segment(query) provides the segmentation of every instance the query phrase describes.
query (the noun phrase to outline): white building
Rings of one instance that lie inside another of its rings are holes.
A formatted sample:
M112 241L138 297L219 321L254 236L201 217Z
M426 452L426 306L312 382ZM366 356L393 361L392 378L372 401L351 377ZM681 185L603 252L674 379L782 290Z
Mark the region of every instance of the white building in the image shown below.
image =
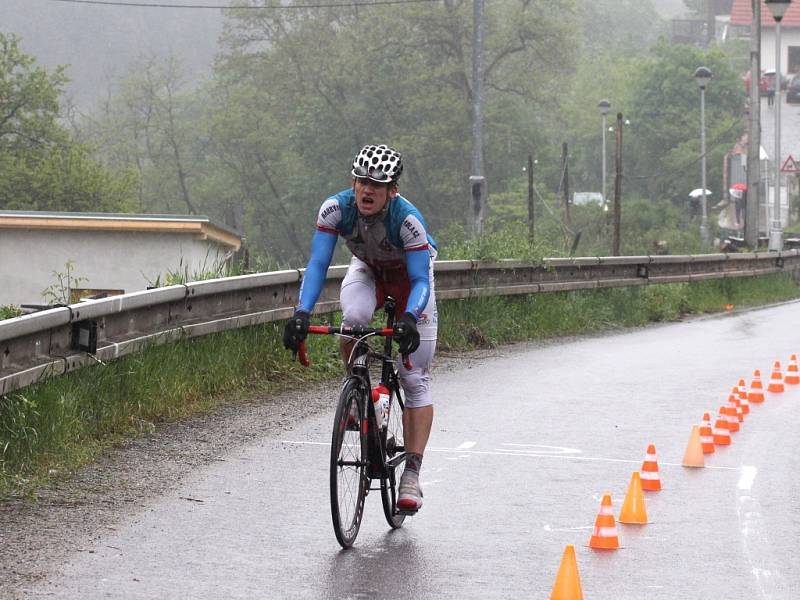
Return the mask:
M788 8L781 22L781 70L784 75L800 72L800 3L794 1ZM769 9L765 3L761 0L761 66L763 70L776 69L776 31L775 22ZM740 32L749 32L753 17L751 0L734 0L730 18L730 26Z
M171 275L192 279L202 273L219 272L241 246L242 241L239 235L201 216L143 215L99 213L67 213L24 211L0 211L0 305L44 304L53 294L42 294L46 289L71 300L91 295L124 293L142 290L164 282ZM70 263L70 278L66 279L67 263Z

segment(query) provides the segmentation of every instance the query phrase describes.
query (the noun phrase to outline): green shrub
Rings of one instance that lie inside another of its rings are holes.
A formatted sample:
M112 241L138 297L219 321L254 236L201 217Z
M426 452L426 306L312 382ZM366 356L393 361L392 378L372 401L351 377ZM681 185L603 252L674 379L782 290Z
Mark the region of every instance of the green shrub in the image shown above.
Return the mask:
M12 305L5 305L0 307L0 320L2 320L17 317L22 315L22 311L19 307Z

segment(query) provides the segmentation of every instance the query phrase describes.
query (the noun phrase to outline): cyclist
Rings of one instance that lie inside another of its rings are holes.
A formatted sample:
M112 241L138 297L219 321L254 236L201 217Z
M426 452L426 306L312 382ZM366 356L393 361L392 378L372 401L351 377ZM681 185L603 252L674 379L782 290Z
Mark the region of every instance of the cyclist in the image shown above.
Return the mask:
M385 145L365 145L355 157L351 172L351 187L328 198L319 209L316 229L311 246L311 255L301 287L298 305L293 316L286 323L283 342L286 348L295 351L307 335L310 315L321 291L339 235L353 255L347 272L341 284L340 297L344 326L369 325L375 310L380 307L387 294L397 299L398 318L393 333L402 355L410 355L412 368L408 371L399 358L397 365L400 382L405 394L405 409L403 417L404 440L407 458L400 481L397 505L402 510L413 512L422 507L423 496L419 481L419 473L432 425L433 411L430 383L430 370L437 338L437 317L433 280L433 260L436 254L436 243L427 233L424 218L410 202L398 194L398 180L403 171L402 154ZM346 365L353 342L342 338L341 351Z

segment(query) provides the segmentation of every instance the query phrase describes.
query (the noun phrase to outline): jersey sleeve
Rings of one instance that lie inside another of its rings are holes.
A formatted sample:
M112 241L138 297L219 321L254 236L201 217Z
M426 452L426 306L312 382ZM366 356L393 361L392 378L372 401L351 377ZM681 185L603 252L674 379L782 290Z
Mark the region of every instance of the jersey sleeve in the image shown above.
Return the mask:
M339 225L342 219L342 213L340 205L336 198L328 198L322 205L318 213L317 222L316 226L318 231L323 231L329 233L337 234Z
M311 249L311 254L301 285L297 309L311 313L320 294L326 278L328 268L332 260L338 236L337 226L341 219L341 210L338 202L335 198L330 198L322 204L318 214L316 230L312 238Z
M426 230L421 220L413 214L409 214L403 221L400 232L400 237L403 244L403 248L406 252L420 250L428 250L428 238Z
M424 310L430 296L430 264L431 258L426 229L420 220L412 214L406 217L402 223L400 236L403 243L406 259L406 265L411 287L407 303L406 310L418 319Z

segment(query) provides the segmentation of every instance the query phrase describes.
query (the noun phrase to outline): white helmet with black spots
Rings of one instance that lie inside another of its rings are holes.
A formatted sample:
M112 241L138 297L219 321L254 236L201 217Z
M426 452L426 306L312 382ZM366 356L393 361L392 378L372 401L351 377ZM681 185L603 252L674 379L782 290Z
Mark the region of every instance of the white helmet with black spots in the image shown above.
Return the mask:
M403 172L402 156L398 151L385 145L365 145L354 159L351 173L353 177L370 179L379 183L395 183Z

